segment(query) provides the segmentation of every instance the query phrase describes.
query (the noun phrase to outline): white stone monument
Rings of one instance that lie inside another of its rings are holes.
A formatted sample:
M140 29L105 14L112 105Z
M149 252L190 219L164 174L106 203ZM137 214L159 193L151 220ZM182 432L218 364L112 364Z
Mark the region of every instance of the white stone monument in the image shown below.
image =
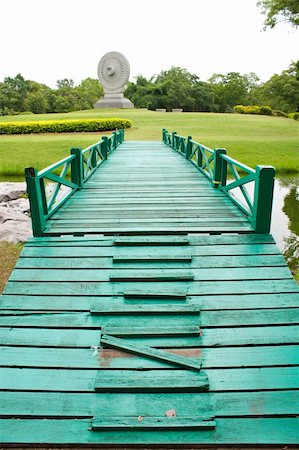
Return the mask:
M127 59L122 53L112 51L105 54L101 59L98 65L98 78L104 89L104 98L97 101L94 107L97 108L134 108L134 104L129 99L125 98L123 93L125 85L129 79L130 69L129 63Z

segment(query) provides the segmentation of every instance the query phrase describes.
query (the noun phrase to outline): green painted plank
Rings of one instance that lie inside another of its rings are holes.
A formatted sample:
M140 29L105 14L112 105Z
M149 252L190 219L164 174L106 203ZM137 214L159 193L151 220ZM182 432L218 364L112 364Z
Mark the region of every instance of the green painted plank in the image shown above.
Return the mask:
M203 311L201 314L201 322L202 328L211 327L235 326L239 325L244 326L251 325L266 325L268 326L278 324L299 324L299 308L294 308L290 309L286 309L277 309L253 310L245 311L247 310L239 311Z
M286 279L294 280L288 267L275 267L251 268L222 268L194 269L191 271L187 269L173 268L165 267L158 270L152 269L126 269L119 270L118 268L104 269L79 269L81 270L67 269L63 270L57 269L20 269L16 268L11 275L10 282L21 282L34 280L35 282L62 281L66 282L71 281L89 281L94 282L98 281L127 282L131 282L175 281L182 281L241 280L256 280L261 279L265 280Z
M160 203L155 202L149 203L142 203L132 204L123 202L110 204L109 203L103 204L103 202L91 205L83 203L79 211L77 210L78 217L84 217L84 216L92 213L96 217L106 217L118 215L122 216L126 214L131 217L139 214L143 216L150 215L160 215L164 217L171 215L186 217L190 214L208 214L206 215L221 214L231 212L232 215L236 215L235 209L232 203L228 204L219 200L213 203L213 208L211 208L211 204L205 203L201 203L178 202L171 201ZM56 217L65 218L72 218L77 208L74 206L68 205L64 212L59 211L56 213Z
M240 234L208 235L201 236L192 234L185 237L179 236L134 236L111 238L98 235L88 235L80 237L76 236L55 236L33 237L26 242L25 246L48 246L46 245L58 246L67 244L67 246L72 245L90 245L101 246L110 246L114 244L115 239L123 239L126 241L140 239L140 240L155 239L155 246L158 245L157 241L162 240L168 241L174 239L180 240L182 239L186 240L186 245L190 244L190 246L201 246L232 245L259 244L275 244L273 237L269 234ZM183 200L185 203L185 198Z
M136 220L137 222L151 219L155 222L167 221L194 221L203 219L204 220L214 220L221 221L222 218L230 219L239 219L241 222L244 217L241 212L237 213L234 211L227 205L221 207L217 205L206 207L202 206L194 207L185 210L181 209L180 205L171 205L171 208L164 207L162 204L160 208L155 207L151 209L145 207L138 209L130 210L126 208L118 208L107 210L102 208L100 206L94 210L85 209L80 207L80 213L76 213L76 209L62 213L51 220L56 223L65 222L73 222L78 219L85 220L85 218L90 216L98 221L111 222L117 220L130 222Z
M74 226L78 227L82 226L88 228L96 225L100 228L108 225L113 227L119 225L123 227L127 226L146 225L150 227L155 224L162 227L169 227L175 224L186 226L191 225L195 226L199 223L208 227L213 225L218 222L224 226L228 223L233 225L234 223L247 225L247 220L244 216L238 217L230 217L224 214L218 219L215 218L203 217L199 220L197 219L184 217L183 219L169 218L158 218L152 217L148 218L144 217L137 218L124 218L120 219L118 224L113 224L113 219L105 218L101 219L99 224L99 219L91 217L79 218L76 217L68 219L56 218L58 219L51 218L48 222L53 228L58 227Z
M148 336L152 337L165 336L176 336L185 335L190 336L195 335L200 335L200 328L199 324L186 326L178 325L158 326L135 326L134 322L130 321L127 326L121 327L120 324L118 326L114 326L109 324L105 325L102 331L103 334L111 336L124 337L133 337L137 336L139 337ZM193 318L194 323L199 322L199 318ZM137 323L139 325L140 325L139 317ZM154 323L151 320L151 325Z
M107 296L121 295L125 292L129 291L142 290L146 292L153 290L158 293L159 288L164 295L168 290L171 295L176 289L179 292L185 291L187 295L208 295L239 294L290 293L294 292L299 293L299 287L292 278L283 280L266 280L224 281L194 281L192 284L185 281L171 281L171 288L165 288L165 282L146 282L146 290L143 282L120 282L110 283L88 282L84 281L78 282L73 281L63 282L54 281L47 283L28 281L19 282L9 281L4 292L5 294L26 295L60 295L62 291L64 295L109 295Z
M158 257L154 257L154 258L150 255L145 255L142 257L133 257L129 255L119 256L121 257L114 256L113 259L113 263L126 263L131 262L136 263L136 265L140 264L140 262L162 262L166 263L171 262L190 262L193 260L192 259L191 255L183 255L176 257L174 257L166 255L162 255Z
M166 304L122 304L117 303L113 305L114 304L108 303L98 302L93 304L91 308L91 314L96 314L125 315L129 314L136 315L134 314L142 315L165 314L169 315L176 314L199 315L200 309L197 305L189 304L184 305L170 303Z
M113 263L111 257L74 257L70 258L64 257L55 258L47 257L22 257L18 259L15 267L19 269L29 268L52 269L100 269L112 269L115 262L118 269L152 269L162 268L195 269L246 267L273 267L278 266L285 267L286 263L283 255L258 255L236 256L214 256L194 257L183 255L178 255L174 256L170 255L153 256L151 255L143 257L138 255L136 256L117 256L113 258Z
M1 368L0 373L0 390L33 391L90 392L94 392L94 385L97 372L96 370L39 369L35 368ZM216 369L204 369L209 381L209 392L240 391L275 390L287 390L299 388L299 371L298 367L270 367L272 368L224 369L220 370ZM190 366L189 368L191 376L196 367L191 368L191 358L189 358ZM115 370L111 370L110 375L116 374ZM106 370L104 374L109 375L109 370ZM187 358L181 357L181 359L189 359Z
M68 330L66 329L56 330L55 333L46 328L24 328L0 327L0 345L13 345L39 347L57 347L90 348L92 345L99 346L100 334L99 330L73 329Z
M229 444L233 445L244 444L250 444L255 446L264 444L289 445L298 443L299 420L295 418L267 418L263 419L249 418L241 419L219 418L216 429L203 431L191 430L186 431L180 430L176 431L162 430L158 433L154 431L123 431L117 432L105 431L98 433L90 431L91 419L73 420L46 420L6 419L0 420L0 428L2 435L2 444L31 444L35 443L46 444L50 442L54 444L101 444L125 444L130 445L137 444L142 446L153 444L165 445L170 444Z
M209 347L213 346L224 347L232 345L244 346L253 345L269 345L292 343L299 343L298 327L289 325L289 326L248 327L232 328L212 328L202 329L202 337L196 342L196 338L188 338L181 347L199 346L204 347ZM153 338L140 337L138 338L126 338L131 342L142 345L146 345L158 347L178 347L176 345L178 338L174 339L171 343L171 338Z
M33 311L35 312L13 311L2 311L0 318L0 326L36 327L55 328L94 328L100 330L101 327L109 328L122 334L128 333L133 336L136 332L132 328L138 331L141 335L153 332L157 329L157 333L172 335L175 331L177 335L190 334L199 334L199 327L195 328L194 324L199 324L199 314L173 314L169 317L164 314L151 315L150 322L151 327L149 329L149 318L147 314L141 315L122 315L117 317L117 327L112 328L116 321L114 315L93 315L89 313L77 313L79 312L64 313L60 312L56 313ZM141 332L144 328L144 333Z
M134 282L139 281L147 282L158 281L192 281L194 278L194 274L190 271L174 271L162 269L159 272L150 270L146 271L137 271L132 272L124 270L121 272L110 273L110 281L125 281L123 282L132 281Z
M47 311L73 311L88 312L94 304L99 303L104 307L116 305L120 307L126 305L139 305L147 297L139 297L137 292L132 291L133 297L123 298L123 295L117 296L100 297L79 295L69 296L60 296L50 295L46 296L32 295L4 295L0 296L0 308L8 310L21 310L28 311L32 310ZM197 306L202 310L247 310L254 309L293 308L298 307L298 293L257 294L237 295L215 295L186 297L183 292L181 297L175 298L173 296L171 302L178 306L182 300ZM154 298L147 298L146 305L157 305L158 300L160 305L169 304L168 298L160 298L157 292L158 297ZM142 290L138 292L142 295ZM129 294L131 291L125 291Z
M231 347L213 348L171 349L164 349L166 351L188 357L196 357L202 361L202 368L225 368L250 367L293 366L298 365L299 356L298 347L294 345L286 346ZM100 349L98 357L98 362L101 368L122 369L151 369L161 367L162 363L148 360L139 356L133 357L125 353L108 349ZM164 361L163 366L165 367Z
M102 314L100 304L93 310L92 314L76 312L65 313L61 312L53 313L38 311L1 310L0 326L23 326L58 328L92 328L111 327L115 320L115 314L117 314L117 326L114 326L114 332L119 335L150 334L195 334L200 331L192 325L200 323L203 329L210 328L241 326L295 325L299 323L299 309L293 308L280 309L221 311L203 311L199 317L199 307L193 306L189 312L189 305L177 306L176 302L171 305L163 305L159 306L143 304L136 308L134 304L114 309L106 305ZM151 315L149 328L148 317L149 313ZM134 326L134 332L130 328Z
M102 221L98 221L92 224L87 217L85 222L79 221L75 223L64 221L57 222L49 220L46 224L44 232L49 235L54 235L82 233L89 234L87 233L119 234L125 235L142 234L168 234L205 233L209 232L214 233L253 232L252 226L248 223L239 219L227 219L217 220L213 218L208 223L203 220L193 219L193 223L180 220L174 220L163 223L153 221L151 218L149 223L141 222L137 224L135 219L131 222L124 223L123 221L110 219L109 223L102 223Z
M153 237L149 236L135 236L133 237L118 237L114 238L114 245L117 246L184 246L189 245L189 237L183 237L169 236L171 237L157 236Z
M54 258L65 257L109 257L116 256L120 257L128 253L128 249L120 246L114 247L90 245L82 249L79 245L71 246L67 242L67 245L59 246L25 246L20 257ZM276 245L264 243L266 244L249 244L223 245L191 246L190 251L192 257L221 256L274 255L281 255ZM153 256L159 256L166 251L159 246L148 246L146 252ZM130 255L138 257L144 256L144 247L134 246L130 246ZM167 247L167 253L173 257L182 255L182 250L177 246Z
M165 300L173 299L178 300L185 300L186 298L186 293L184 292L168 290L169 291L165 292L162 287L161 290L157 291L158 290L149 290L147 291L139 289L133 290L124 290L123 295L125 299L135 299L160 300L158 299Z
M98 395L91 393L21 392L14 392L4 391L0 392L0 416L6 416L17 417L24 416L37 418L42 416L50 418L54 416L67 417L93 417L103 411L112 418L116 411L125 411L127 416L153 416L166 412L170 407L176 410L177 416L190 415L203 415L212 410L215 416L229 417L233 416L255 416L262 417L269 416L298 415L299 409L299 392L292 390L285 391L273 391L213 393L206 392L177 394L172 392L162 393L120 393L111 393L107 395Z
M134 344L136 343L129 342L123 339L116 338L109 335L102 335L100 341L103 347L110 347L122 350L129 353L137 354L143 356L147 358L161 361L165 361L175 366L178 366L194 370L200 370L201 366L201 362L197 360L167 353L167 352L150 347L139 345Z
M197 373L186 370L182 371L178 370L173 371L169 370L150 370L144 371L128 370L124 371L120 370L116 371L103 370L99 370L96 377L94 388L96 392L164 392L172 391L183 392L193 391L191 392L206 391L210 388L208 378L203 372Z
M223 209L214 207L212 212L198 207L197 210L181 211L177 208L167 211L163 209L150 211L148 210L139 211L119 210L102 212L100 208L97 211L81 210L80 213L73 211L68 211L55 216L52 220L57 221L70 222L68 221L77 222L80 218L83 223L87 217L91 216L99 221L119 221L121 224L124 220L126 221L130 220L131 221L135 220L138 222L141 217L144 220L150 219L156 222L164 220L175 221L184 221L194 219L200 220L209 219L221 220L224 218L243 218L242 213L236 213L235 211L231 211L228 207L224 207Z
M173 366L165 362L150 360L142 357L111 349L99 349L97 354L93 356L94 350L89 348L82 349L66 348L11 347L0 346L0 365L12 367L31 367L76 368L91 369L95 368L108 369L160 369L164 367L172 368ZM239 347L204 348L166 349L164 350L172 353L187 357L196 357L202 361L202 368L214 368L261 367L284 366L294 366L299 365L299 354L297 345L275 345L273 346Z
M203 347L224 347L232 345L243 346L260 345L293 344L299 343L298 330L297 326L288 326L256 327L204 329L201 338L180 336L175 338L171 337L147 338L126 338L132 343L162 348ZM8 346L12 345L37 347L41 346L46 347L60 347L83 348L89 348L93 345L99 345L100 337L100 330L90 330L82 328L76 329L56 329L54 333L46 328L32 328L0 327L0 344Z
M157 417L146 417L142 418L134 417L126 417L128 416L118 417L101 416L93 419L91 427L93 431L114 430L132 430L136 429L149 430L162 430L173 429L177 430L194 429L202 429L204 430L216 428L216 422L211 419L200 417L167 417L163 416Z

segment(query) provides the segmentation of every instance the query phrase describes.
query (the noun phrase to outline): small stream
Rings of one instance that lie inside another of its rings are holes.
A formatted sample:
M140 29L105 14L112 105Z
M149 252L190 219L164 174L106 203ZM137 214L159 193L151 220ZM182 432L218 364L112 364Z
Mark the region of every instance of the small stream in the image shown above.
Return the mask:
M271 228L271 232L278 246L288 262L289 266L293 273L298 273L299 253L299 176L277 176L275 181Z

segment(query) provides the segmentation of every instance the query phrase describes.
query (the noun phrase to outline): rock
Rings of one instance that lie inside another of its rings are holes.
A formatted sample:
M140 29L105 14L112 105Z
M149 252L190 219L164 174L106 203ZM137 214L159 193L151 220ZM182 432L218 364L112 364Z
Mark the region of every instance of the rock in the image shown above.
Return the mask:
M26 183L2 182L4 183L0 183L0 239L14 243L21 242L25 242L28 238L32 236L32 229L30 215L30 209L29 200L24 197L26 193ZM55 201L58 202L70 192L70 188L62 185ZM56 183L48 183L46 188L47 196L50 196L56 186Z
M0 184L0 203L4 202L8 202L12 200L15 200L26 194L26 183L24 182L20 182L16 183L12 182L3 182L1 183Z
M13 243L24 242L30 237L32 236L29 201L27 198L22 197L26 192L26 183L16 183L9 182L5 183L0 183L0 240L8 241Z

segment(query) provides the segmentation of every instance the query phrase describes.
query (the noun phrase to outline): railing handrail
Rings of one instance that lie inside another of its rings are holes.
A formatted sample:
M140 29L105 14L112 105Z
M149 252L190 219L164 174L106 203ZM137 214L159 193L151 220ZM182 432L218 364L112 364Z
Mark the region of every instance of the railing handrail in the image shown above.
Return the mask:
M221 157L224 160L231 163L245 171L249 173L255 174L255 170L252 168L242 163L231 157L226 154L222 154Z
M96 143L89 146L83 150L80 148L72 148L70 155L62 159L39 171L32 167L26 168L25 173L28 197L29 197L33 234L35 236L42 236L45 228L46 222L77 190L82 188L84 184L88 179L107 158L110 153L124 141L124 130L114 131L110 137L103 136L101 140ZM56 185L49 199L47 199L45 182L45 178L57 184ZM62 185L72 189L58 200L58 195ZM70 168L71 181L66 177ZM52 172L62 167L60 174Z
M246 165L227 155L225 149L216 148L213 150L193 140L191 136L185 137L179 135L175 132L169 133L166 129L162 129L162 138L163 142L185 156L202 173L210 180L214 187L222 191L247 217L253 228L256 233L269 233L270 229L273 196L275 169L271 166L258 166L254 169ZM254 191L252 200L245 186L249 182L254 182ZM237 187L242 196L243 202L242 202L230 192ZM186 151L182 152L177 144L177 140L186 144ZM227 179L227 168L229 168L234 179L233 181ZM247 174L243 178L237 170L240 169ZM206 152L210 154L209 158L206 154Z
M98 145L102 145L103 141L104 140L102 140L98 141L98 142L91 145L82 150L82 154L84 154L91 150L94 147Z
M60 160L45 168L40 171L37 172L37 176L40 178L45 176L45 174L54 170L59 167L63 164L67 163L71 161L75 158L75 155L70 155Z
M190 141L191 143L199 146L206 151L211 152L209 153L213 153L215 151L206 146L193 140L194 139L190 139Z

